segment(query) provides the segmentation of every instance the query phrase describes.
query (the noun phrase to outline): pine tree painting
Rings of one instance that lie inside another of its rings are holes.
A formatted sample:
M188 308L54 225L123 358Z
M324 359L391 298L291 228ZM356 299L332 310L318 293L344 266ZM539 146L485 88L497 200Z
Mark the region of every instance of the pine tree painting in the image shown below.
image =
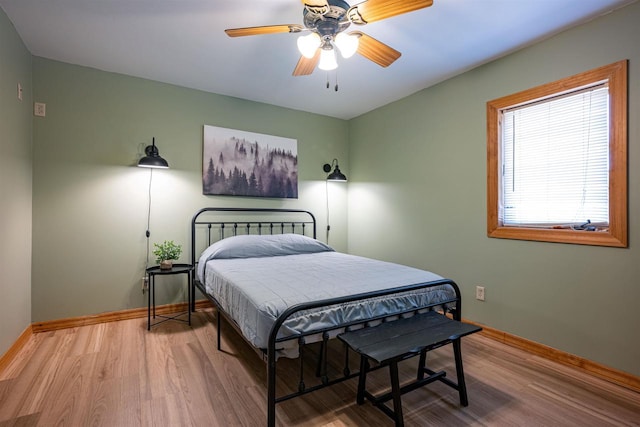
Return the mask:
M298 140L205 125L203 145L203 195L226 195L279 198L298 198L297 141Z

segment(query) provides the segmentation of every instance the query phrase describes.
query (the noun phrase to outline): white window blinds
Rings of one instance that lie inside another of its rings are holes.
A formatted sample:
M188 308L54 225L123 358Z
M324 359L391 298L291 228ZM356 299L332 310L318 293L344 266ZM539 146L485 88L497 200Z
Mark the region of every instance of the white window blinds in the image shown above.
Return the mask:
M608 87L605 83L575 92L502 111L502 144L501 217L504 226L572 226L585 223L589 220L594 224L609 225L609 99Z

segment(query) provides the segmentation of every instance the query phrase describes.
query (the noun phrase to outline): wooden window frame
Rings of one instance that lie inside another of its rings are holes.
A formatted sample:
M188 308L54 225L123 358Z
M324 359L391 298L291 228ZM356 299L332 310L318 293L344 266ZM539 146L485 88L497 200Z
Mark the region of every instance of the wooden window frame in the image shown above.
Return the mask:
M621 247L628 247L627 213L627 113L627 76L628 60L623 60L615 63L487 102L487 237L602 246ZM536 228L503 226L499 217L500 185L499 173L500 169L500 118L502 110L568 92L603 81L608 81L610 98L609 157L609 227L607 231L580 231L569 229Z

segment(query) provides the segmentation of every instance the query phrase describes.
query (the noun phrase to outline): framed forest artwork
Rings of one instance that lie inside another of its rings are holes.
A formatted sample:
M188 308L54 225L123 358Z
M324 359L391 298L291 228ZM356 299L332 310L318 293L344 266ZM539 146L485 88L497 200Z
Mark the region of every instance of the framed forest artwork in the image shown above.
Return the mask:
M297 140L293 139L205 125L203 135L203 195L225 195L280 198L298 198Z

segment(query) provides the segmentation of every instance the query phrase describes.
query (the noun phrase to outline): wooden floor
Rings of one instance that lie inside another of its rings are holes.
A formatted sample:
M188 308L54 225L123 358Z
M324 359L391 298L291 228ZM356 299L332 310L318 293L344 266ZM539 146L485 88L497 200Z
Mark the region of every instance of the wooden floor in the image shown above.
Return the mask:
M266 385L265 365L251 348L229 327L223 323L223 352L216 351L212 310L194 315L193 327L178 322L167 322L147 332L144 318L62 330L34 335L18 357L0 376L0 427L23 426L261 426L266 420ZM640 426L640 395L633 392L475 334L463 340L463 353L470 405L460 408L457 392L440 383L433 384L402 396L406 426L454 426ZM278 425L315 426L393 426L392 421L369 403L355 405L356 378L329 388L277 405ZM445 369L455 376L451 351L449 346L430 353L430 367L436 370ZM373 388L382 390L388 381L386 369L373 372L369 383ZM416 358L401 363L401 380L412 377ZM294 365L286 363L278 369L296 374Z

